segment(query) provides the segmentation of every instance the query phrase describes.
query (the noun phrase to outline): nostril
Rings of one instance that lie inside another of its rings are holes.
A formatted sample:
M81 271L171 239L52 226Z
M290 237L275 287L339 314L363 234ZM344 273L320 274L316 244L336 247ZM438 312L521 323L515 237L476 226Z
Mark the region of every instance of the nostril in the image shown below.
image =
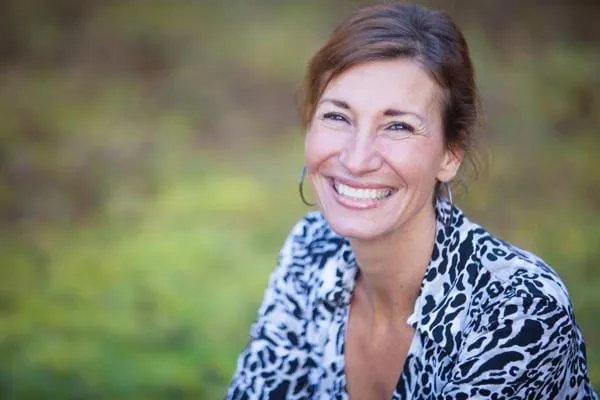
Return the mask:
M360 144L355 142L353 146L349 146L339 153L338 161L350 172L355 175L359 175L376 170L381 166L381 158L380 156L373 146L365 143Z

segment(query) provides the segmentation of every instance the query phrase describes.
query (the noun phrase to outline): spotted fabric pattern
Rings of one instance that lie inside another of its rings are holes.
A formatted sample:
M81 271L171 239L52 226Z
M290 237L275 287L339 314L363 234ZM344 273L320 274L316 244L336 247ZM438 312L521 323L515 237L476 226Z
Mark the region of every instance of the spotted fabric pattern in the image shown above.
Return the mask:
M441 201L435 206L438 217L434 247L413 312L407 321L415 331L404 366L393 394L392 399L481 399L504 400L527 399L598 399L589 382L584 341L575 320L568 292L556 273L541 259L495 237L468 219L455 207L450 225L441 222L451 206ZM344 369L344 334L357 267L349 242L333 232L320 212L310 212L294 227L281 250L277 266L271 276L256 320L251 329L249 342L239 357L236 370L226 395L226 399L348 399Z

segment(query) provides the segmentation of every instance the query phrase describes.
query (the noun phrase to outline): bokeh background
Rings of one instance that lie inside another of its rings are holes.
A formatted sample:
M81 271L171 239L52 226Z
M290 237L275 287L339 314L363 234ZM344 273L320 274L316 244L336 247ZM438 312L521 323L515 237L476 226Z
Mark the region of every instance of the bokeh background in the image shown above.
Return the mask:
M295 94L308 59L343 15L364 2L335 0L172 1L156 0L2 0L0 10L0 399L222 399L283 239L295 221L306 211L297 197L296 182L302 163L303 139L296 119ZM535 2L512 0L430 0L423 4L447 9L465 30L476 66L485 116L480 129L488 164L456 201L476 220L500 236L542 256L557 269L570 289L577 318L587 341L590 371L596 389L600 387L600 118L600 2L594 0Z

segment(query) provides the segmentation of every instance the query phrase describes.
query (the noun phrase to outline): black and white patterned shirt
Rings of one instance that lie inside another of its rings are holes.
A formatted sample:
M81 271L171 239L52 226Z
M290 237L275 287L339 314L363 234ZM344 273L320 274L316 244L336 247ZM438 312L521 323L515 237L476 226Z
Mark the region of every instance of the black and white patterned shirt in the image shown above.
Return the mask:
M467 219L456 207L452 223L446 228L438 217L434 249L413 312L408 321L415 331L403 369L393 394L393 399L598 399L589 382L583 337L575 321L567 290L555 272L539 258L498 239ZM344 365L344 335L357 268L353 253L348 241L334 233L320 213L313 212L306 215L294 228L281 250L278 265L272 274L256 321L251 328L251 340L238 359L237 368L227 394L227 399L347 399ZM448 204L440 202L436 210L439 216L448 210Z

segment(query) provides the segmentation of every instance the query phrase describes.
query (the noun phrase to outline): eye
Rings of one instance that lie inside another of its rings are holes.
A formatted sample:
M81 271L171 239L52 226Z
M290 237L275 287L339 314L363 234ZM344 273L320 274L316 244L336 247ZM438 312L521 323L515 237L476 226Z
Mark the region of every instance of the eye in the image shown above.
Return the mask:
M386 127L386 130L397 131L402 131L410 133L414 133L415 132L415 128L409 124L402 122L396 122L392 123Z
M328 112L324 114L322 118L325 120L327 120L339 122L348 122L348 119L343 115L339 113L333 112Z

